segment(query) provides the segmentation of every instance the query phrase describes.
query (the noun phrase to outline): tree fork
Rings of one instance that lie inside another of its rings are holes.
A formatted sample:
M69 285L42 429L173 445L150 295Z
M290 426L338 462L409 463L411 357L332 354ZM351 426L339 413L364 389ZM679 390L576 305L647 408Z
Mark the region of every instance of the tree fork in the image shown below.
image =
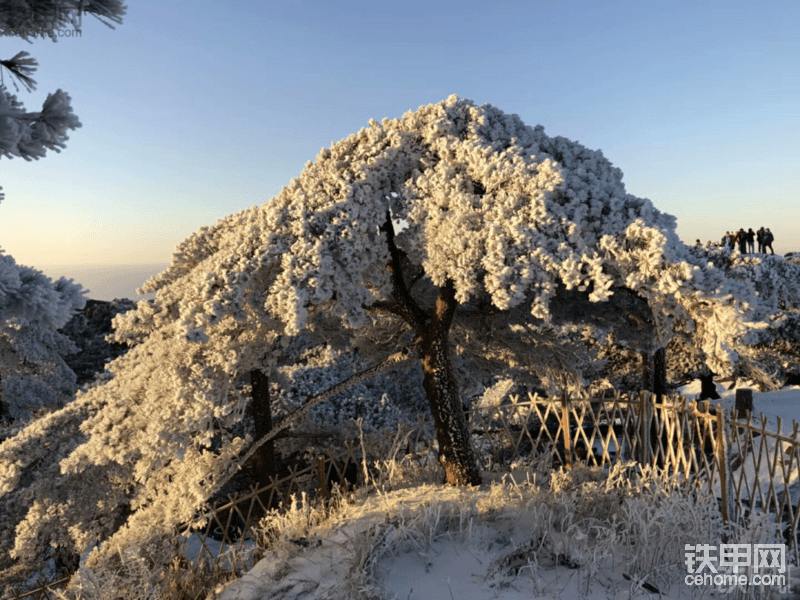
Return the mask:
M392 290L392 295L395 303L391 311L401 317L419 333L424 327L429 318L425 311L417 304L405 283L402 272L401 255L395 243L395 233L390 212L387 211L385 224L381 226L381 231L387 235L387 242L390 258L387 268L391 274Z

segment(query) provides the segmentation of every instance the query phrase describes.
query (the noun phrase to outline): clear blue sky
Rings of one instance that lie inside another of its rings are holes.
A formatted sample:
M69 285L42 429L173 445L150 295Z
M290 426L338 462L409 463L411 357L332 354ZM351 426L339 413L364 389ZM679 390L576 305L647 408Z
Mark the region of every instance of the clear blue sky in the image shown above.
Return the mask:
M7 198L0 206L0 246L20 262L47 270L54 265L121 265L168 262L176 244L201 226L275 196L324 147L365 126L370 118L393 117L454 94L519 114L528 125L542 124L549 135L562 135L602 152L624 172L628 192L651 199L657 207L678 217L679 233L685 241L719 239L728 228L768 226L776 235L775 251L800 250L800 2L700 1L420 2L194 2L130 0L125 23L114 31L85 16L82 37L30 43L14 38L0 38L0 56L6 58L26 49L40 62L37 92L17 94L29 110L39 110L46 94L60 88L69 92L84 127L73 132L66 150L29 164L20 159L0 161L0 181Z

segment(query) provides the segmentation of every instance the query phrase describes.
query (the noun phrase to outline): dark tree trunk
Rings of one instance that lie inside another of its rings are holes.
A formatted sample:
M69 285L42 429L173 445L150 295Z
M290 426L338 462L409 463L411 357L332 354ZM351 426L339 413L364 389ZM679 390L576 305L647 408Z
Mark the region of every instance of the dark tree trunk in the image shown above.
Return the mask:
M447 483L454 485L479 485L481 481L477 460L472 446L461 400L450 360L449 331L457 305L454 284L451 279L441 288L432 315L427 314L416 302L405 283L402 271L401 254L395 243L395 234L390 214L388 212L386 221L380 229L386 234L390 259L387 267L391 274L393 303L378 303L370 308L391 313L403 318L416 331L423 371L423 384L435 423L439 452L439 461L444 469Z
M269 386L269 377L259 370L252 370L250 373L252 389L252 407L255 430L255 437L256 441L262 438L272 430L272 419ZM277 471L275 462L274 447L274 441L269 441L260 447L252 457L250 462L253 476L259 487L267 486L275 476Z
M751 415L754 409L753 398L753 389L740 388L736 390L735 407L738 418L743 420L748 411Z
M642 389L656 394L659 398L667 393L666 360L666 348L659 348L651 354L647 352L641 352L642 364L641 375L642 373Z
M651 353L641 352L643 362L642 366L643 388L656 395L657 402L661 403L667 392L666 361L666 348L660 348ZM657 465L663 468L664 464L663 451L659 451L659 447L666 448L669 443L665 432L662 433L660 443L658 437L657 422L651 412L650 417L649 438L651 451L657 458Z
M714 374L709 372L708 374L700 376L701 386L701 392L698 400L719 399L720 397L716 390L716 386L713 380Z
M652 357L650 353L646 351L642 351L640 354L641 358L641 389L652 392L654 387L653 366Z
M439 447L439 461L445 471L447 483L455 485L479 485L481 481L480 473L472 446L456 379L453 374L449 353L449 329L456 306L454 285L452 281L448 281L447 285L440 289L432 321L422 337L420 347L423 372L423 384L434 419Z
M660 400L667 392L666 357L666 348L660 348L654 352L653 359L653 391Z

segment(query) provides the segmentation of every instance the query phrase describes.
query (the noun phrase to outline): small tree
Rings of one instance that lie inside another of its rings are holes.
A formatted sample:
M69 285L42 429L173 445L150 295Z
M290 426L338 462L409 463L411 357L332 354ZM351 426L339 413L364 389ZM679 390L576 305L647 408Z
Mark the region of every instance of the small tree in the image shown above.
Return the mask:
M512 366L526 346L554 344L546 332L565 301L574 300L584 314L616 297L636 309L621 315L607 309L605 320L648 321L626 325L631 331L650 332L652 348L664 347L675 329L691 332L715 369L730 369L734 341L748 332L746 317L760 302L752 290L689 253L675 233L675 219L656 210L650 201L626 194L621 173L601 153L525 125L518 117L453 96L393 120L384 119L324 150L276 198L200 230L180 245L169 268L143 287L156 298L115 319L116 339L142 342L109 366L115 378L84 393L64 411L0 446L0 494L33 502L27 514L16 513L14 557L35 557L46 539L71 540L80 553L93 541L106 540L87 563L96 566L120 556L119 548L140 552L157 562L171 560L165 545L154 543L180 523L190 522L198 508L236 468L249 441L232 433L248 402L234 382L255 369L268 375L292 344L332 343L344 348L370 348L375 365L300 405L298 415L345 385L416 357L422 367L424 388L436 426L440 460L449 484L478 484L481 476L470 441L453 360L472 351L484 360ZM36 443L60 431L76 439L58 446L59 453L43 455ZM124 526L105 515L118 504L131 507ZM42 473L22 487L22 474L38 459ZM264 445L293 421L287 417L257 442ZM73 486L81 487L79 506L65 493ZM98 475L108 469L114 476L101 482Z
M55 282L33 268L17 265L14 259L0 251L0 418L25 419L41 407L59 408L71 399L75 391L75 376L62 357L76 349L70 340L56 331L67 322L74 310L82 307L85 301L81 286L63 278Z

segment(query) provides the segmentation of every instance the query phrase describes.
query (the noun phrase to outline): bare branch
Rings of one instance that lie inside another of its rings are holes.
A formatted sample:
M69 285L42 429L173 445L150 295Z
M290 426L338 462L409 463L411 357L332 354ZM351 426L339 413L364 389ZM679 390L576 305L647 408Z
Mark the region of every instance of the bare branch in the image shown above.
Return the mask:
M421 309L410 293L403 278L401 264L401 254L395 243L395 234L390 212L387 210L386 221L380 230L386 233L388 247L391 259L387 266L390 272L393 289L392 293L397 307L395 314L400 316L419 332L423 330L429 318L425 311Z
M416 355L416 350L405 348L375 365L350 377L322 392L306 399L301 406L289 414L279 422L273 425L271 431L256 441L242 457L228 468L226 472L216 483L213 490L209 493L209 497L228 481L257 450L266 443L278 437L294 423L308 413L310 409L337 394L352 386L398 366Z

